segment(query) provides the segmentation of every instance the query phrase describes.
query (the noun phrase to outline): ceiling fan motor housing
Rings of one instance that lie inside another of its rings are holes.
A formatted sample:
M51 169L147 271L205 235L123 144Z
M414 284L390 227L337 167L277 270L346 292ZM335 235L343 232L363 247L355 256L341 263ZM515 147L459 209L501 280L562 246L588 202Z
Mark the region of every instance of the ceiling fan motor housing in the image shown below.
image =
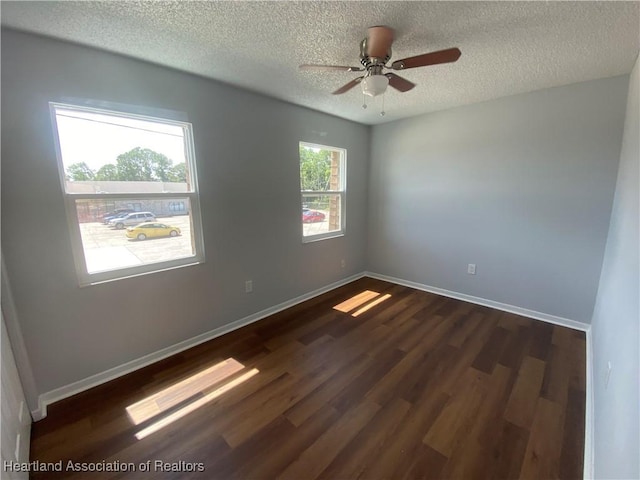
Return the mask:
M374 67L379 66L381 72L382 67L390 60L392 53L390 47L388 50L385 57L380 58L378 57L370 57L367 53L368 48L367 45L367 40L366 38L361 41L360 47L360 63L369 71L370 67Z

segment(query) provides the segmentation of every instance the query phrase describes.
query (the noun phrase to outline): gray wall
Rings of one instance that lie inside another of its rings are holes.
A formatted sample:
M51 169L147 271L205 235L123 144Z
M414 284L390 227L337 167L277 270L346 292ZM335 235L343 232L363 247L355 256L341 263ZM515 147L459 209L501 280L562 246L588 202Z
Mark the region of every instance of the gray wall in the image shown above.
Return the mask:
M103 52L12 31L2 31L2 248L21 326L40 394L127 362L365 270L366 210L370 128L190 75ZM79 97L186 112L194 128L207 263L79 289L76 278L54 148L48 101L59 101L66 97ZM301 240L298 141L333 145L348 150L347 231L345 237L304 244ZM254 293L244 294L244 280L253 279ZM346 259L346 268L341 268L341 259Z
M623 127L628 76L624 76L533 92L373 127L369 195L369 270L374 272L582 322L590 323L599 278L617 172ZM467 263L477 264L477 275L467 275Z
M640 160L640 102L639 89L640 83L639 62L637 61L631 76L627 105L627 113L614 201L604 259L592 325L594 387L594 407L595 473L597 478L640 478L640 335L639 331L640 315L639 247ZM609 383L605 385L608 361L612 366Z

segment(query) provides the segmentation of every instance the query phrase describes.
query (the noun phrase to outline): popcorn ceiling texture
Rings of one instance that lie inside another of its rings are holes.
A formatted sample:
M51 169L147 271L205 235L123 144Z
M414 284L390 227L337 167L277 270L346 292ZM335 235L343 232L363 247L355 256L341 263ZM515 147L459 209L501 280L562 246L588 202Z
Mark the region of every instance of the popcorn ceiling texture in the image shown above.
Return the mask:
M640 47L640 2L196 2L106 1L76 2L2 2L2 25L83 44L189 72L365 124L376 124L424 113L555 86L630 73ZM392 60L451 47L461 48L462 56L456 63L408 70L400 74L419 86L404 95L390 88L385 96L386 117L379 117L380 98L368 99L369 109L361 109L362 95L359 87L337 97L330 93L360 74L356 73L298 71L299 63L321 63L359 66L359 43L370 25L389 25L396 31Z

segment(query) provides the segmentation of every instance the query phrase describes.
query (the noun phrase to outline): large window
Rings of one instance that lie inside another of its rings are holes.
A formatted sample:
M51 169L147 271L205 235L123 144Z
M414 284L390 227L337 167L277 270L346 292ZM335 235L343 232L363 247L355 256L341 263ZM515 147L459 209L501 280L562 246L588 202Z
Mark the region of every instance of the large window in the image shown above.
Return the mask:
M80 283L84 285L202 262L204 258L191 124L181 121L64 104L51 103L58 150L59 169L64 192L73 249Z
M302 210L301 214L303 238L304 242L319 240L344 234L345 228L346 155L346 151L343 149L306 143L299 143Z

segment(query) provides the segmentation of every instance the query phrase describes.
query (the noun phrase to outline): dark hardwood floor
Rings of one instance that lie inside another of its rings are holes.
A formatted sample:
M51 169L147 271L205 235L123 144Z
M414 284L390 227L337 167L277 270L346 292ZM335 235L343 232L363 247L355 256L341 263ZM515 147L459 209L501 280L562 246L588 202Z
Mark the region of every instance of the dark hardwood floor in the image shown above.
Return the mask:
M585 333L368 278L364 278L256 323L176 355L158 363L50 406L47 418L33 425L31 459L43 462L64 462L63 471L32 474L32 478L239 479L415 479L419 478L494 479L579 479L583 469L585 397ZM78 469L97 461L102 468L117 465L130 471L91 473L67 470L71 460ZM142 472L140 465L150 461L150 472Z

